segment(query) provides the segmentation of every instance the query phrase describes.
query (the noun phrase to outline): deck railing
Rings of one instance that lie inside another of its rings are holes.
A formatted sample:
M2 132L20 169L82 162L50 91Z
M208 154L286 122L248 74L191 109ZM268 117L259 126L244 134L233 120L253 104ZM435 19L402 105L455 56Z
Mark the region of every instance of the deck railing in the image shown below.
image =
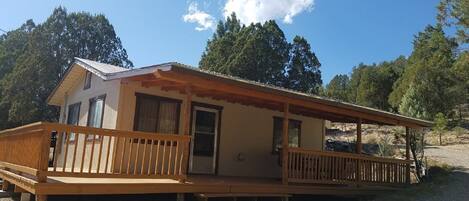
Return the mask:
M317 183L340 184L403 184L407 183L407 167L410 163L409 161L397 159L380 158L376 157L347 153L324 151L309 150L301 148L288 148L288 182L297 183Z
M164 178L185 179L190 137L182 135L159 134L85 127L53 123L36 123L25 126L0 132L0 165L14 169L29 169L29 173L45 176L95 177L118 177L141 178ZM57 139L51 144L51 139L54 135Z

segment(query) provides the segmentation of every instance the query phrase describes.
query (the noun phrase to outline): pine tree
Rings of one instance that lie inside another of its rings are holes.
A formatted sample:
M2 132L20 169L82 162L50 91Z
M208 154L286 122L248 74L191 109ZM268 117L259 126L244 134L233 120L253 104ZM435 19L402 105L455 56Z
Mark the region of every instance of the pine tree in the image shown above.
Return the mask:
M403 95L408 94L409 86L413 84L416 96L420 101L420 105L427 114L424 118L428 119L432 119L436 113L441 112L446 115L453 109L455 102L455 91L450 89L455 85L454 80L451 75L451 68L454 61L454 55L457 45L454 40L446 37L440 25L434 27L429 25L425 30L417 35L414 41L414 49L408 61L408 66L405 70L402 76L395 84L389 99L390 104L394 107L399 107L399 111L402 111L401 106L403 99Z
M286 68L286 79L284 85L284 87L296 90L301 91L317 94L321 85L322 85L321 72L319 69L321 65L316 55L312 52L309 44L306 39L300 36L296 36L293 40L290 50L290 58Z
M53 11L53 14L42 24L35 27L28 38L28 41L24 51L16 60L11 71L1 80L2 90L2 99L0 103L0 108L5 109L8 113L8 118L0 120L7 123L3 125L10 127L37 121L55 121L58 115L58 109L47 105L46 100L49 95L58 83L64 73L74 60L74 57L80 57L121 66L128 67L132 66L132 62L128 59L127 54L109 21L102 15L91 15L88 13L74 13L68 14L64 8L59 7Z
M333 78L326 87L326 96L339 100L344 101L348 101L348 93L349 81L350 83L349 78L347 75L343 74L338 74L340 75L335 75Z
M274 20L268 21L263 24L258 23L247 26L242 25L234 13L227 18L225 22L220 21L212 38L208 41L198 66L203 69L243 78L273 85L287 87L296 90L313 93L318 93L319 87L322 83L319 70L320 64L307 41L301 37L295 37L293 44L288 43L283 32Z

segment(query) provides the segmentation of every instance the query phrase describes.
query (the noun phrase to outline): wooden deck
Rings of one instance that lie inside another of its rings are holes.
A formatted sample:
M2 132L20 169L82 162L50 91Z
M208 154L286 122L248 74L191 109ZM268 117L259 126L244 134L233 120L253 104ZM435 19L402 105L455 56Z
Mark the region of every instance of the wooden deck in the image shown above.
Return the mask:
M284 196L296 194L340 195L350 195L373 194L385 191L393 190L397 190L396 188L386 187L360 186L362 187L343 185L283 185L280 179L250 178L211 176L189 176L186 182L182 183L177 180L171 179L141 179L119 178L88 178L66 177L49 177L47 183L40 183L35 186L35 190L37 194L57 195L74 195L83 194L87 195L100 194L139 194L162 193L190 193L203 194L206 196L222 196L238 195L267 196Z
M382 191L395 190L409 182L409 160L388 159L356 154L309 150L289 147L282 161L282 173L278 179L190 175L186 173L189 136L169 135L93 128L50 123L37 123L0 132L0 177L22 191L33 193L39 201L46 200L46 195L63 195L130 194L179 193L192 193L213 196L227 195L286 196L295 194L348 195L375 194ZM56 136L64 136L57 143L63 144L64 157L50 157L54 152L50 150L51 136L54 132ZM83 147L80 151L76 151L78 146Z

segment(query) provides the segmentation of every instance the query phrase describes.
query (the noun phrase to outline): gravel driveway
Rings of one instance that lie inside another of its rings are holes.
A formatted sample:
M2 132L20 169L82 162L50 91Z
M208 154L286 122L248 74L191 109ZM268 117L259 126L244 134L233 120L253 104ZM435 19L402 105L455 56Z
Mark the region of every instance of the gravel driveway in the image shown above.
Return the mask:
M457 170L449 176L449 182L446 184L438 186L435 186L432 195L426 195L418 198L415 200L422 201L469 201L469 145L450 145L448 146L431 146L427 147L425 155L435 160L440 161L457 168Z

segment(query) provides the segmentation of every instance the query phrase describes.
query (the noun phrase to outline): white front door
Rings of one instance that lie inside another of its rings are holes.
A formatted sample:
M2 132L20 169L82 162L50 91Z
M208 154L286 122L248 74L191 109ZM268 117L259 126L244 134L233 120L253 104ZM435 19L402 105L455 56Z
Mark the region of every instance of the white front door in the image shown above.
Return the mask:
M192 112L192 125L191 134L192 138L191 143L190 160L190 164L189 169L190 173L205 174L215 174L216 164L217 148L219 116L219 111L215 109L207 108L203 107L195 106Z

